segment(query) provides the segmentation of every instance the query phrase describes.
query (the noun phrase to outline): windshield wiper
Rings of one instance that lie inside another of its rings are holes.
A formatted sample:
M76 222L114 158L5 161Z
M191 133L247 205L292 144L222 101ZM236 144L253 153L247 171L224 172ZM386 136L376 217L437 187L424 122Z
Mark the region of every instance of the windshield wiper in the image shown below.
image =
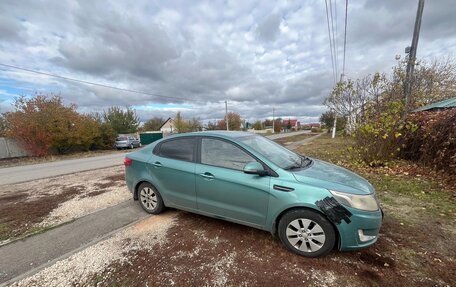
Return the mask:
M295 164L297 165L291 165L284 168L284 170L288 170L297 169L303 167L300 165Z
M294 162L295 163L283 169L288 170L297 169L309 166L312 162L312 160L306 156L304 156L300 155L300 163Z

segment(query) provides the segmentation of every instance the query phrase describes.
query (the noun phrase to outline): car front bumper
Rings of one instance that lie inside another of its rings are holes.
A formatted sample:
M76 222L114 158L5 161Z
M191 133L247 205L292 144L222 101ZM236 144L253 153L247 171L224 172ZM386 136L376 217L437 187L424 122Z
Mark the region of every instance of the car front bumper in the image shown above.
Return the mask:
M383 213L382 209L373 212L363 211L351 208L347 208L353 214L350 218L351 222L347 223L343 221L337 227L340 237L339 249L342 251L354 250L367 247L375 243L378 239L379 233L382 223L383 217Z

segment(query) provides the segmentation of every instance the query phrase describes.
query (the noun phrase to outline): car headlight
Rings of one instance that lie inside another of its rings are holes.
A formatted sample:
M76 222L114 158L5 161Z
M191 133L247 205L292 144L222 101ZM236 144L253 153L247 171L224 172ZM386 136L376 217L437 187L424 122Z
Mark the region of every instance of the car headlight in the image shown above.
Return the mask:
M362 210L371 211L375 211L379 209L376 199L374 194L362 195L347 193L330 190L329 190L337 201L341 202L340 203L350 207Z

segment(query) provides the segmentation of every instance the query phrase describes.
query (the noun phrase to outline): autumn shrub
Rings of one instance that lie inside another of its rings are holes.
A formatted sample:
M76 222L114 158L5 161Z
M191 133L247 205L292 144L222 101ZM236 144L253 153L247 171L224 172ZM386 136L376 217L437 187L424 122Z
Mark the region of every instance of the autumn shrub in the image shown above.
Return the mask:
M7 136L16 139L27 150L36 156L40 156L47 155L54 152L63 153L76 149L81 150L87 150L91 147L94 138L98 136L99 132L98 126L96 121L88 116L79 114L76 110L76 105L65 105L59 96L54 96L50 97L39 95L32 98L19 97L14 103L15 111L7 113L5 117L8 127Z
M398 156L402 142L404 130L408 131L412 131L416 130L416 126L411 123L402 121L403 105L401 102L390 102L384 111L379 113L371 108L367 107L365 113L365 118L362 124L361 123L353 134L355 141L355 150L363 161L370 166L381 166L394 159Z
M95 138L94 138L90 149L94 150L105 149L112 149L114 144L117 133L112 127L110 124L103 122L97 121L98 128L99 132Z
M442 170L451 174L456 174L456 109L438 111L427 111L409 114L407 120L417 126L416 130L412 132L404 132L404 137L400 154L401 158L412 160L419 161L438 170Z

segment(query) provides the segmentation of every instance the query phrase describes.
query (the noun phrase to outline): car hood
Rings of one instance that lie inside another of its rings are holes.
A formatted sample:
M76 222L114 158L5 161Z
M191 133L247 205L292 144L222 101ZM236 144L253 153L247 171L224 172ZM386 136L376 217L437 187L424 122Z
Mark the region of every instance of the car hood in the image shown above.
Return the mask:
M327 162L315 159L312 158L313 164L309 167L305 169L294 171L292 172L296 179L300 182L332 190L357 194L369 194L374 192L374 188L367 180L353 172L346 169Z

